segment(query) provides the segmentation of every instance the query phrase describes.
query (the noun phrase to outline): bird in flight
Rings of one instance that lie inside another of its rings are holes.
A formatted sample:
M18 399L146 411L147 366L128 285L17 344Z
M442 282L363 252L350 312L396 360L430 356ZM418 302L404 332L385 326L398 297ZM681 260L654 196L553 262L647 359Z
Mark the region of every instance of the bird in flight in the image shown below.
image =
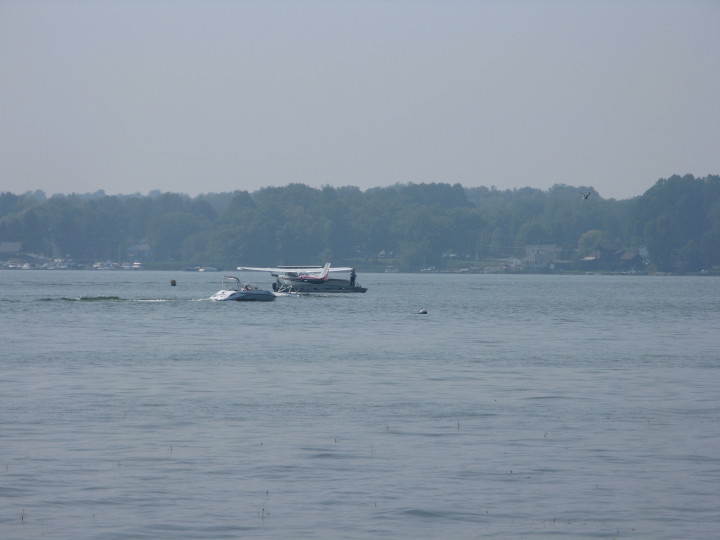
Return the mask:
M588 194L583 195L584 200L585 199L588 199L591 194L591 192L586 193Z

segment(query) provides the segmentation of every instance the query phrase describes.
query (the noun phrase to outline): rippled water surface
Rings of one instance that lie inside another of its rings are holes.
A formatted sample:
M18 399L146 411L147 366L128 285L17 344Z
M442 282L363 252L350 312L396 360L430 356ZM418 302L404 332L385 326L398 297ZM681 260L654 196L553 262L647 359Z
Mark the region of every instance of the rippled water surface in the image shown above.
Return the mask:
M720 279L683 277L446 275L360 274L358 281L370 289L366 294L278 299L269 303L210 302L206 299L220 288L221 273L5 271L0 273L0 531L2 539L249 538L715 538L720 528ZM252 274L244 276L268 288L270 276Z

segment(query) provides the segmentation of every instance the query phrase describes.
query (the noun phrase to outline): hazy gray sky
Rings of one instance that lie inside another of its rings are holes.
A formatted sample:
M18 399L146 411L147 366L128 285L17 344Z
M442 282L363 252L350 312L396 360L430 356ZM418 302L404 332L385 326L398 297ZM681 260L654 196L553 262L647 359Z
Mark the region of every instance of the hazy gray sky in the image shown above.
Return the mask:
M641 194L659 179L676 174L720 174L720 2L708 0L527 0L304 1L140 0L0 0L0 191L44 190L49 194L104 190L110 194L159 190L196 194L301 182L310 185L374 187L409 182L457 182L465 186L530 187L546 189L556 183L593 186L603 197L626 198Z

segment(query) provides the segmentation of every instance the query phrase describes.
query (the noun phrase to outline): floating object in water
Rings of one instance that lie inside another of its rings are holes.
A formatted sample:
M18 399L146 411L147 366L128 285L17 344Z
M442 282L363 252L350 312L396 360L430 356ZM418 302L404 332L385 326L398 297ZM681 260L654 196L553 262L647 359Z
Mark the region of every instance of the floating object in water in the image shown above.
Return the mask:
M418 314L427 314L427 312L425 308L421 308L418 312Z
M231 300L240 301L271 301L275 300L276 294L272 292L260 289L253 285L240 282L238 278L233 276L224 276L223 281L223 289L214 294L210 299L212 300L225 301Z
M172 285L170 286L176 286L176 280L172 279L174 280L171 280L170 284Z
M317 266L304 267L294 266L264 267L236 267L241 271L268 271L276 280L273 291L284 293L306 293L310 294L335 293L365 293L368 289L359 285L356 280L357 276L352 267L339 267L331 268L330 262L321 267ZM346 277L336 277L344 273L350 274Z

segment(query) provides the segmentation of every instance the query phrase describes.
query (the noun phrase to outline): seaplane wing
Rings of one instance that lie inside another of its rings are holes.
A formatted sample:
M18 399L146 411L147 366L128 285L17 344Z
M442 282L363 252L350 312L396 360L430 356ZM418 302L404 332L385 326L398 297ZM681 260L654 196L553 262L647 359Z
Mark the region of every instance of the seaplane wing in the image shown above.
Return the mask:
M351 267L333 267L329 268L329 273L338 272L343 272L348 273L352 271L354 269Z
M324 267L318 266L289 266L267 267L237 267L237 270L242 271L263 271L268 272L275 276L288 274L289 273L294 273L300 276L311 276L316 278L321 277L326 273L343 272L348 273L352 271L352 267L331 267L329 262Z
M284 273L288 271L278 267L242 267L240 266L236 268L239 271L260 271L269 272L276 275Z

